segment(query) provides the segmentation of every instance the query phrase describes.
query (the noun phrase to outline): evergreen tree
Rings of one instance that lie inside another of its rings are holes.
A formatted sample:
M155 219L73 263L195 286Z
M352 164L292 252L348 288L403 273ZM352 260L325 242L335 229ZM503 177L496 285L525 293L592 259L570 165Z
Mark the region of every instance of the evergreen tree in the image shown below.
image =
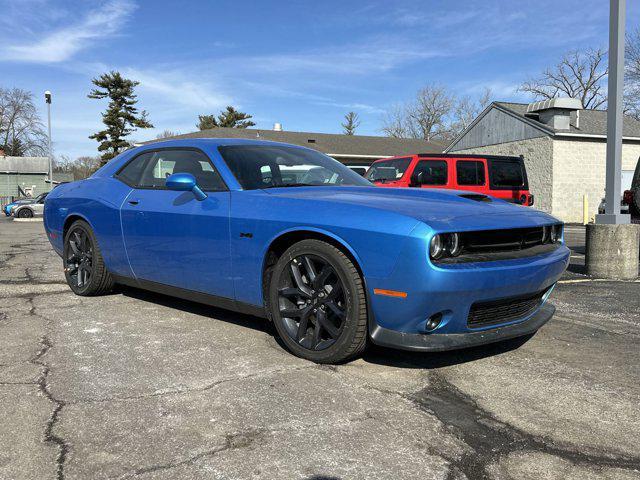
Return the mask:
M199 115L199 121L197 125L196 125L199 130L205 130L212 129L218 127L217 121L214 115Z
M345 123L342 123L343 131L345 135L354 135L356 128L361 124L358 114L354 112L348 112L345 116Z
M220 127L233 128L246 128L257 125L251 120L252 116L246 113L237 111L233 106L227 106L225 110L220 113L217 118L213 115L200 115L197 127L200 130L212 129Z
M118 71L112 71L93 79L93 83L96 87L89 93L88 98L99 99L109 98L108 109L101 115L106 128L88 137L94 139L100 143L98 149L102 153L101 160L103 165L129 146L129 142L125 138L137 128L154 128L148 120L146 111L139 112L135 106L138 101L133 89L140 83L124 78Z

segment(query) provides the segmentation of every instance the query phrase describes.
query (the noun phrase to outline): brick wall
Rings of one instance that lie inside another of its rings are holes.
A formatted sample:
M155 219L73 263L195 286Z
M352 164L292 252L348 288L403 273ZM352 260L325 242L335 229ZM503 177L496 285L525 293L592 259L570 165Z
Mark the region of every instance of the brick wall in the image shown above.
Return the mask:
M574 140L555 138L553 142L553 190L552 213L559 218L566 222L583 222L583 195L587 195L589 219L593 218L597 212L598 206L605 193L606 149L606 143L604 139ZM622 151L622 170L633 170L640 155L640 143L623 142Z
M553 186L552 179L553 175L552 158L552 141L549 136L529 139L456 151L450 153L480 153L490 155L504 155L515 156L524 155L530 190L535 196L535 207L546 212L552 212L552 190Z

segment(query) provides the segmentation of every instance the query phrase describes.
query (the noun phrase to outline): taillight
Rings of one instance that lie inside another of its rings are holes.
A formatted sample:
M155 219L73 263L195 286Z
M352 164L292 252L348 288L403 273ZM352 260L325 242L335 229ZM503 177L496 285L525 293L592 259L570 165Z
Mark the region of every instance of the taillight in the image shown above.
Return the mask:
M633 199L634 195L633 191L629 190L625 190L623 196L623 203L630 205L633 203Z

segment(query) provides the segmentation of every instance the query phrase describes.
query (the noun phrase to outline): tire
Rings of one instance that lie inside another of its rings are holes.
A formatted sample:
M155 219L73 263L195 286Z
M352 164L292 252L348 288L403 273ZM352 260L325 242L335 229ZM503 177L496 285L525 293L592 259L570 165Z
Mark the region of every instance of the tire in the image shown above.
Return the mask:
M112 290L114 283L112 276L107 270L94 233L88 223L82 220L77 220L70 227L65 235L63 254L63 263L66 281L74 293L81 296L94 296L106 294Z
M367 339L367 306L362 278L353 263L343 252L326 242L311 239L298 242L285 251L276 264L271 275L269 289L269 311L278 334L288 349L297 356L322 364L333 364L342 362L359 355L365 350Z
M19 218L31 218L33 217L33 213L31 209L27 208L23 208L19 210L17 216Z

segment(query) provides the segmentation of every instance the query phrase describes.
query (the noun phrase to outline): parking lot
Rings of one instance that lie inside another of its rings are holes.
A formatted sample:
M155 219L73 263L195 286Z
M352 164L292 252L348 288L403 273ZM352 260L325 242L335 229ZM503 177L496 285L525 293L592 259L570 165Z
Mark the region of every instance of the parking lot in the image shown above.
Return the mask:
M302 478L306 479L397 478L443 479L640 478L640 282L593 281L584 275L584 234L581 227L568 227L566 239L574 251L571 268L552 294L557 316L530 339L445 354L418 354L375 348L358 360L335 367L319 366L293 357L282 349L269 326L263 320L126 288L106 297L82 298L73 295L64 282L60 259L50 248L40 223L15 223L2 218L0 228L0 479L202 478Z

